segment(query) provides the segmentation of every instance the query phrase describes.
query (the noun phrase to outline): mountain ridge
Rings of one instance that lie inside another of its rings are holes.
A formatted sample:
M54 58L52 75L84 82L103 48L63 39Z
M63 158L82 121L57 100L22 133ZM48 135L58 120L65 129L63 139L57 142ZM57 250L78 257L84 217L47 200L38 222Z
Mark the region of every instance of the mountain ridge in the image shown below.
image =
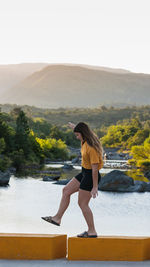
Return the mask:
M137 105L150 103L150 75L142 73L133 73L129 71L121 72L115 71L115 72L97 68L86 67L85 65L63 64L48 64L48 65L28 76L15 86L7 90L7 95L6 93L2 96L1 101L3 103L10 103L22 105L26 104L49 108L66 107L90 107L98 105L116 103L120 102L124 103Z

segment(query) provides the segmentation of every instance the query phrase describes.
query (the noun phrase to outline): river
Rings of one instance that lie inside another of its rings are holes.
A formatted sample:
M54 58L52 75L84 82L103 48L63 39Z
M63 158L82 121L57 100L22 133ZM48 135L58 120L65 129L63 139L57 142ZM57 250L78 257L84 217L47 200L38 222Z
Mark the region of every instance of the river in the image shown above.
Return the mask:
M61 226L56 226L46 222L41 219L41 216L54 215L58 208L62 193L62 189L64 185L58 185L51 182L45 182L40 178L36 179L31 177L25 178L18 178L12 175L10 179L9 187L0 187L0 233L38 233L61 234L66 234L69 236L76 236L77 234L87 230L86 222L78 205L78 194L77 192L71 196L70 204L63 217L61 222ZM140 193L135 192L133 193L123 193L98 191L98 196L94 199L92 198L89 204L93 212L97 234L99 235L106 236L112 235L127 236L150 236L150 192ZM79 170L74 170L74 172L79 172ZM74 175L70 173L69 175Z

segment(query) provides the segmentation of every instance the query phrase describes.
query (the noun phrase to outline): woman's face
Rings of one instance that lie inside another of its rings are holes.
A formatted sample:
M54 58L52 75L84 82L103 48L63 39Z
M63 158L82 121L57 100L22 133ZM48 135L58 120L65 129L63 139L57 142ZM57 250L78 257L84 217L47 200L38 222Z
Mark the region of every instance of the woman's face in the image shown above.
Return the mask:
M83 139L81 133L77 132L75 132L75 134L76 138L82 141Z

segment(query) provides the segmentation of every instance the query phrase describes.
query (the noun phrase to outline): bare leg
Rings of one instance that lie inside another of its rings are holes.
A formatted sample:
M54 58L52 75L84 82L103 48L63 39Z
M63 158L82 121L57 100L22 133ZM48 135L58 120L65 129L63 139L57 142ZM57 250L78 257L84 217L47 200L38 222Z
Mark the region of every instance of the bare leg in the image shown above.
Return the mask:
M89 202L91 198L91 192L85 190L79 189L78 203L81 209L88 226L88 234L93 235L97 235L97 233L95 229L94 223L93 214L89 206L88 205Z
M63 188L62 193L62 197L60 203L59 208L56 214L53 216L52 217L53 220L60 224L61 223L61 219L64 213L68 207L70 202L70 198L71 194L72 194L78 191L79 189L80 183L77 179L73 177L69 183Z

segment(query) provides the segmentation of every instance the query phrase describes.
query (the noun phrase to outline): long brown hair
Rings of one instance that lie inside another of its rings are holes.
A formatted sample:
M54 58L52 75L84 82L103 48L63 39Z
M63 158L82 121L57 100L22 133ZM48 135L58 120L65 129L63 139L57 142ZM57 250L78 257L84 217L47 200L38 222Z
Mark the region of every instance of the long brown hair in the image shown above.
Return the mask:
M92 146L93 147L97 150L98 154L99 152L102 158L103 156L103 148L101 143L99 139L95 133L91 130L87 124L83 122L79 122L76 126L75 125L74 132L78 132L81 133L83 139L83 143L85 141L87 141L88 145Z

